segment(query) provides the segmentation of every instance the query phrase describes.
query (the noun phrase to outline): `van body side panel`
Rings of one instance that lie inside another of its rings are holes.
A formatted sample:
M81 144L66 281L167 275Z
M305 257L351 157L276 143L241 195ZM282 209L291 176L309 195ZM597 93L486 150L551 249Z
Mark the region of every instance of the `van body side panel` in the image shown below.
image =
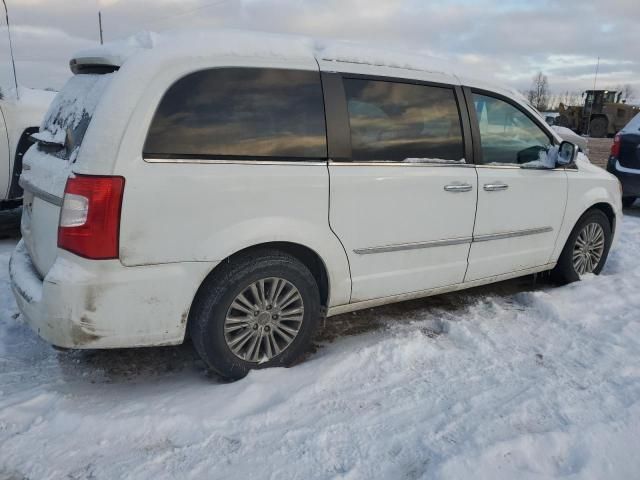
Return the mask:
M121 173L127 178L122 209L120 239L120 260L126 266L179 262L217 262L245 248L264 243L280 241L298 243L316 252L324 262L329 275L331 305L349 302L350 286L349 267L344 251L338 240L330 229L328 221L328 203L329 181L326 164L322 162L278 164L246 163L151 163L139 158Z

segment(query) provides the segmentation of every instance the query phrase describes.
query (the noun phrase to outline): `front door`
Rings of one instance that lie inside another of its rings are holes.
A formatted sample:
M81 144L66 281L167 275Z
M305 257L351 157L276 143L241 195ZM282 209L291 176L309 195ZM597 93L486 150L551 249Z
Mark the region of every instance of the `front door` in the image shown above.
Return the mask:
M352 302L420 291L462 282L465 274L475 215L477 182L475 168L466 162L460 114L454 87L442 85L425 85L358 77L343 79L341 95L346 99L351 152L348 159L330 162L330 225L342 242L349 259L352 278Z
M510 101L474 91L472 95L473 103L471 114L472 122L477 121L481 147L476 158L478 177L478 205L468 269L465 281L469 281L533 268L549 263L562 222L567 198L567 173L562 169L542 169L542 164L547 151L553 143L552 137L523 109Z

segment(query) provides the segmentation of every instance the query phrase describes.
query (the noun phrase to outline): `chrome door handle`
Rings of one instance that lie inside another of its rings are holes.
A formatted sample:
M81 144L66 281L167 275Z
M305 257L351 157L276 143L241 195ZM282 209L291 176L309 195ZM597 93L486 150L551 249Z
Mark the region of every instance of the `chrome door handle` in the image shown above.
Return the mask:
M484 188L485 191L500 191L508 189L508 185L500 183L501 184L485 184L483 188Z
M472 185L468 184L452 184L444 186L444 190L448 192L458 193L461 192L467 192L472 190Z

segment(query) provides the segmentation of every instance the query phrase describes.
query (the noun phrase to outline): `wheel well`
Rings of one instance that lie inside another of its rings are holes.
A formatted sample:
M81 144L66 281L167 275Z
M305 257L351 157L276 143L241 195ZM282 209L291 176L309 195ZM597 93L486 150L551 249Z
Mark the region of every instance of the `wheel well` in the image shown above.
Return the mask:
M614 211L610 204L606 203L597 203L592 206L589 210L596 209L602 211L606 215L609 220L612 232L614 233L616 224L616 219Z
M329 294L329 288L328 277L326 267L320 256L313 250L303 245L290 242L268 242L251 246L234 253L219 263L210 273L207 278L215 272L223 263L232 261L239 256L251 251L266 248L275 249L288 254L296 258L308 268L314 277L318 286L320 294L322 306L327 307Z

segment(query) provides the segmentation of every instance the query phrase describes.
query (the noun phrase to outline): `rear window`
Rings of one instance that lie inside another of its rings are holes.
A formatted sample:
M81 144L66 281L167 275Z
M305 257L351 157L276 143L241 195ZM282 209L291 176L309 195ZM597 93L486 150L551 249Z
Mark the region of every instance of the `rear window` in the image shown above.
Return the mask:
M44 119L39 132L32 136L38 141L39 149L63 159L74 159L79 148L101 97L114 74L78 74L72 77L54 99Z
M326 158L327 154L323 96L318 72L275 69L245 68L225 68L200 71L185 76L170 87L160 102L150 128L144 148L145 156L188 158L225 158L232 157L255 158L274 157L285 160Z

